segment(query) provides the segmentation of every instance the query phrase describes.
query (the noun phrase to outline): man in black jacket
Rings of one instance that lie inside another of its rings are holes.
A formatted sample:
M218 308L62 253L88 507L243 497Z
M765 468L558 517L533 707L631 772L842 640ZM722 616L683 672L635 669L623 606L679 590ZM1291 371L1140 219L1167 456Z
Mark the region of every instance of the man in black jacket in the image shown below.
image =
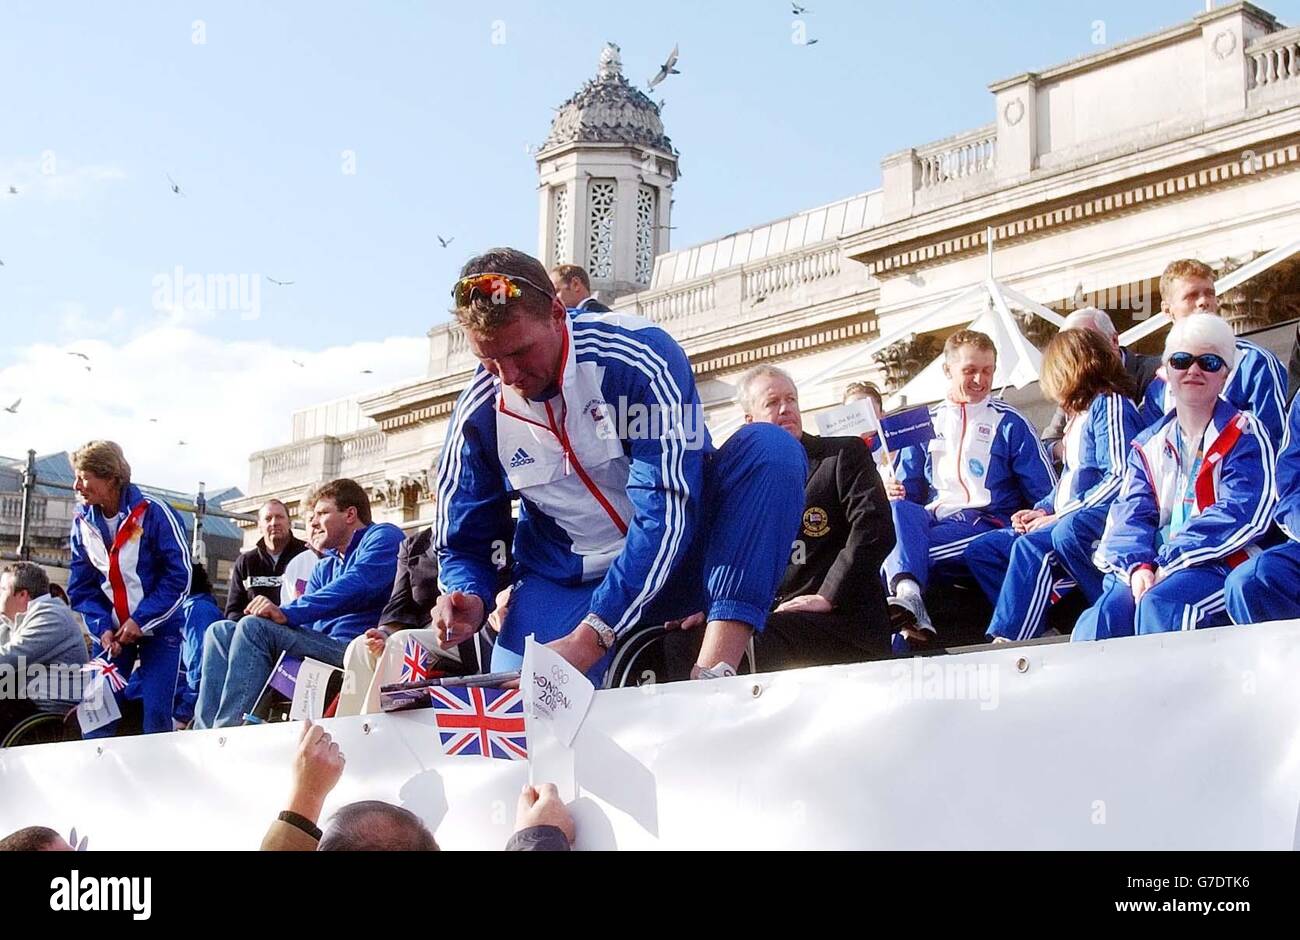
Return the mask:
M289 562L307 548L306 544L293 535L286 507L281 501L273 499L261 506L258 517L260 537L255 547L241 554L238 558L231 573L225 610L225 618L237 621L244 616L247 607L254 597L267 597L275 606L280 606L282 577Z
M761 633L755 635L756 671L862 661L890 656L890 633L884 589L879 576L880 567L896 542L887 496L868 447L857 437L820 437L803 432L797 390L787 373L774 366L756 366L741 377L737 394L747 422L762 421L779 425L800 440L809 458L809 474L805 489L805 510L788 569L777 592L777 605Z
M592 296L589 277L585 269L577 265L565 264L553 268L550 273L552 282L557 297L567 309L580 313L610 313L610 308Z
M1110 344L1120 358L1126 373L1135 385L1135 403L1141 406L1148 387L1154 378L1161 363L1160 357L1136 353L1120 346L1117 330L1107 313L1095 307L1079 309L1069 315L1061 329L1088 329L1098 334ZM1041 434L1041 439L1056 463L1061 463L1062 455L1058 446L1063 439L1067 420L1064 410L1058 407L1052 419Z

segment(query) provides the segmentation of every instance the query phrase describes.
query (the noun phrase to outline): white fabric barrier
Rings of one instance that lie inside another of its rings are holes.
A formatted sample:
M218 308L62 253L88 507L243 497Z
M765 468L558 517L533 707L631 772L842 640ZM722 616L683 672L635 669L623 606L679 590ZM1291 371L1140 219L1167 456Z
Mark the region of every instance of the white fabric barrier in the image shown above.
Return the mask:
M576 788L580 848L644 848L1289 849L1297 847L1300 789L1300 621L1082 644L1060 644L599 692L571 753L552 739L534 740L537 778ZM0 750L0 834L34 823L87 834L91 849L253 849L286 798L298 725L274 725ZM355 799L374 798L401 803L424 817L446 849L499 849L508 837L527 764L441 755L431 711L326 721L348 758L347 769L325 812Z

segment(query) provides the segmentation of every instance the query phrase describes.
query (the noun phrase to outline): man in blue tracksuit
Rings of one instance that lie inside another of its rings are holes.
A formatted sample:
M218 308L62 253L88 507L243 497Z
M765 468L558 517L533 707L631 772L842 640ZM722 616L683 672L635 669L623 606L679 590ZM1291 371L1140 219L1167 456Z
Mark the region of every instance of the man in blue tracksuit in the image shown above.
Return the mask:
M389 523L373 523L368 495L360 485L350 479L337 479L318 489L311 519L312 543L321 545L325 555L313 568L306 594L280 607L265 597L253 597L247 608L247 615L238 621L225 620L212 624L205 637L198 698L193 725L198 728L222 727L240 724L253 705L281 654L311 658L342 669L345 650L352 639L375 627L391 592L397 570L397 556L404 536L399 528Z
M1277 505L1273 520L1287 537L1287 541L1260 554L1236 568L1229 576L1225 588L1227 610L1234 623L1256 623L1300 617L1300 395L1291 403L1286 432L1276 468Z
M1033 506L1052 492L1056 475L1032 425L1012 406L990 395L996 367L996 348L989 337L977 331L961 330L945 342L945 373L951 382L947 400L930 407L934 436L927 448L909 447L902 453L900 480L887 484L898 542L882 568L895 621L909 640L925 642L935 633L921 595L933 577L949 579L965 572L964 548L983 533L1008 526L1013 513Z
M584 313L569 318L540 262L514 249L498 249L468 261L453 292L456 315L481 366L456 405L438 468L434 541L442 593L433 611L433 625L444 647L457 644L480 627L497 589L493 557L508 534L511 496L521 500L514 540L514 588L493 658L493 670L519 667L526 635L534 635L599 682L616 639L636 623L670 621L706 610L707 624L694 675L724 674L736 668L754 631L763 628L801 520L807 459L793 436L769 424L747 424L715 452L709 439L688 358L672 338L648 321L625 314Z
M1064 471L1054 490L1033 508L1013 514L1011 527L984 533L966 547L964 560L995 608L987 634L994 642L1024 640L1040 635L1057 583L1073 577L1073 571L1062 564L1053 547L1055 530L1068 524L1075 514L1092 509L1103 514L1118 491L1129 444L1141 428L1136 405L1124 394L1130 388L1121 363L1103 339L1088 330L1066 330L1057 335L1045 350L1041 380L1045 391L1053 397L1068 402L1070 416L1063 429Z
M131 470L118 444L108 441L92 441L74 454L75 489L81 500L74 517L71 535L71 568L68 592L72 608L81 614L95 642L93 656L110 658L124 682L139 665L137 685L143 704L143 729L145 733L173 731L172 712L180 662L182 610L190 582L190 555L183 524L172 507L143 493L131 481ZM108 736L116 732L117 721L97 729L89 736Z
M1222 395L1239 410L1252 413L1275 443L1281 438L1285 422L1287 385L1287 372L1280 360L1270 351L1240 337L1236 341L1236 362ZM1195 313L1217 313L1218 301L1215 291L1213 271L1201 261L1183 258L1168 265L1160 280L1162 310L1176 322ZM1158 374L1149 385L1141 409L1144 426L1150 427L1173 409L1173 400L1166 378Z

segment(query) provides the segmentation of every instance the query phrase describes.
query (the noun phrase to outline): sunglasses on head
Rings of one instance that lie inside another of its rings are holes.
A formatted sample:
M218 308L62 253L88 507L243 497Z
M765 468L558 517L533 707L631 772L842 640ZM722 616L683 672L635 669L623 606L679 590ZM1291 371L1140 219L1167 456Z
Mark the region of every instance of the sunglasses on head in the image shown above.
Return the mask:
M452 290L452 296L456 307L467 307L475 293L488 299L491 303L500 305L509 303L522 298L524 286L530 287L544 295L549 299L553 296L551 292L523 277L491 272L485 272L464 277L457 281Z
M1178 371L1187 371L1193 363L1197 364L1202 371L1208 373L1217 373L1226 366L1226 360L1217 354L1209 353L1196 356L1186 352L1178 352L1170 355L1167 361L1170 367Z

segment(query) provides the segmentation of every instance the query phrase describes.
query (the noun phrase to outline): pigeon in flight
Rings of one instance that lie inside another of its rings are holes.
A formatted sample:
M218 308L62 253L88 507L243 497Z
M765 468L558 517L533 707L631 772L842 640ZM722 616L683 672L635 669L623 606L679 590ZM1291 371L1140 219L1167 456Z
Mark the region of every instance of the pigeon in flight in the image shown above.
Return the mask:
M657 74L649 80L648 87L652 89L657 85L663 81L670 75L680 74L680 71L675 68L679 55L676 43L668 58L660 68Z
M177 195L184 197L186 194L181 189L174 179L168 174L165 174L168 180L172 192Z
M305 365L301 361L295 360L291 360L292 364L304 369Z
M441 235L437 235L438 240L443 248L448 247L454 240L454 236L450 238L444 239Z
M373 370L369 369L363 369L362 371L361 369L361 374L373 374Z
M68 351L66 355L77 357L89 362L90 358L88 355L81 352L73 351Z
M272 278L266 275L266 280L278 286L289 286L294 284L294 281L283 281Z
M151 423L158 423L158 419L155 417L147 419Z
M11 405L3 410L11 414L17 414L17 410L22 401L21 397Z
M183 440L178 440L177 444L179 445L177 446L187 446L187 442Z
M820 39L815 38L806 40L805 45L810 46L818 43Z
M8 188L8 195L16 195L20 192L15 186L11 185Z
M798 16L812 12L806 8L792 2L792 11L793 15Z

